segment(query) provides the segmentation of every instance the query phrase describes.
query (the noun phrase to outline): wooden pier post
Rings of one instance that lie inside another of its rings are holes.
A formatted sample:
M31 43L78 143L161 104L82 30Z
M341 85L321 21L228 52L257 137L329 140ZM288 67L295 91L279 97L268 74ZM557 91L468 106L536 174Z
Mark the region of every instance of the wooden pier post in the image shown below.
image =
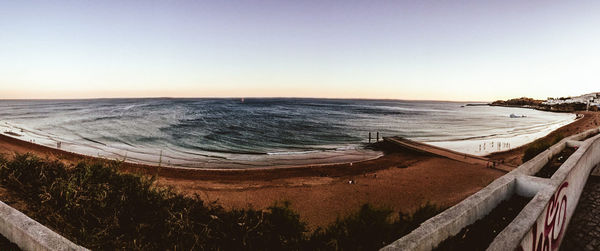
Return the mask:
M371 143L371 132L369 132L369 137L368 135L369 143Z
M379 132L377 132L376 135L376 140L378 143L379 139Z

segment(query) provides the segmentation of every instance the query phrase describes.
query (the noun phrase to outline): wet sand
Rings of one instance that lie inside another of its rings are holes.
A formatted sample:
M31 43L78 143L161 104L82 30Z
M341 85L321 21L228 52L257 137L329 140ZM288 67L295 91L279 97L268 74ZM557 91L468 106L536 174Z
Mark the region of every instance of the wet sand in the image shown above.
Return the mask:
M577 112L577 114L583 114L585 117L578 119L572 123L562 127L550 133L550 134L531 143L530 144L533 144L540 141L550 141L554 138L560 135L565 137L585 131L589 129L596 128L600 127L600 112ZM518 166L522 164L521 159L523 155L529 144L522 146L511 150L510 151L498 152L487 155L490 159L499 160L503 160L507 164Z
M382 207L387 207L395 211L410 212L428 202L444 207L453 205L487 185L506 172L488 168L480 164L471 164L400 149L396 149L376 159L352 163L284 168L271 168L236 170L212 170L159 167L129 163L122 163L122 171L159 175L159 185L171 185L177 190L188 195L197 194L207 201L216 201L226 208L242 208L249 207L260 209L268 207L277 201L288 200L291 205L311 227L324 226L334 221L337 217L346 215L357 210L361 204L368 203ZM97 160L97 158L63 151L30 143L0 134L0 153L9 154L30 152L52 159L58 159L70 165L82 160ZM551 140L554 135L561 134L566 136L599 126L600 122L600 113L584 112L585 117L558 129L540 140ZM527 145L508 151L486 156L518 167Z

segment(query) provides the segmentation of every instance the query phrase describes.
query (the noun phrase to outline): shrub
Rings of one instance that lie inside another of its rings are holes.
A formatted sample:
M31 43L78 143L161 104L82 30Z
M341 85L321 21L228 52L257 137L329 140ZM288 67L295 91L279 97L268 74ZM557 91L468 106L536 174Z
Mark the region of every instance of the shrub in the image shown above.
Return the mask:
M310 249L327 250L375 250L384 246L409 233L416 228L423 222L442 211L442 209L428 203L421 207L412 215L400 213L396 219L392 219L392 210L372 207L368 204L364 204L358 212L342 219L338 219L335 223L325 229L319 228L312 235L310 241Z
M102 163L82 163L69 168L56 161L43 160L29 154L15 156L11 161L0 156L0 183L14 192L26 202L33 213L32 218L56 230L76 243L92 249L177 250L282 250L316 249L325 250L338 249L377 249L411 231L423 221L437 213L440 209L427 204L411 216L400 214L396 220L391 220L392 211L364 205L356 214L336 221L333 225L310 233L298 214L291 210L289 203L277 203L265 210L226 210L214 203L206 203L197 196L187 197L174 192L171 188L156 187L152 177L117 172L118 162Z
M524 154L522 158L523 163L533 158L553 145L557 143L565 137L561 134L558 134L551 139L545 140L538 140L532 143L525 149Z

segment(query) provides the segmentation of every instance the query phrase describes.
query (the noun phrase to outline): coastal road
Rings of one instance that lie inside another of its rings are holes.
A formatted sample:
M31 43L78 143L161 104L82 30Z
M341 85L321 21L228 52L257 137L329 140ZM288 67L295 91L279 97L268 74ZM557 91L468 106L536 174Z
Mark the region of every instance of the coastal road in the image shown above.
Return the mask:
M403 148L419 152L433 155L447 158L465 163L480 165L505 171L507 172L511 171L515 168L484 157L468 154L462 153L439 147L420 142L414 141L401 137L395 136L397 137L385 137L384 140L392 143Z

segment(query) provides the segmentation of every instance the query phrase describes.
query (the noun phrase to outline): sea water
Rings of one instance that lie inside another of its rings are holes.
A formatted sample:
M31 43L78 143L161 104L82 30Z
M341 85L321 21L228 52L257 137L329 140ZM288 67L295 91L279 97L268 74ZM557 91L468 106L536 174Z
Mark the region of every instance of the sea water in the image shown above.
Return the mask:
M142 163L201 168L242 168L327 163L339 161L356 161L379 156L380 153L364 149L370 131L374 143L378 131L380 136L400 136L470 154L483 155L496 151L508 150L530 142L574 120L575 114L546 112L529 109L486 106L469 106L464 103L420 101L264 98L198 99L155 98L151 99L32 100L0 100L0 133L12 132L10 136L56 148L96 156ZM520 118L510 118L514 113Z

